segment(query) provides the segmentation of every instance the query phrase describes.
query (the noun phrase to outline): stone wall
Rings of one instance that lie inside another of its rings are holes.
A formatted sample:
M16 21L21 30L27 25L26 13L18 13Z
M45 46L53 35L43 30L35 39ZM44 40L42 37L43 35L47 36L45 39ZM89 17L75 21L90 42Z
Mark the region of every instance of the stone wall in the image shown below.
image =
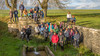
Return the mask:
M82 39L83 37L84 46L85 46L91 50L95 53L100 54L100 30L99 29L85 28L87 27L76 26L80 33L81 37ZM21 17L20 16L19 21L18 23L8 23L8 29L10 33L15 33L15 34L19 32L20 32L24 25L25 26L29 26L27 25L32 26L32 32L33 34L31 35L34 35L34 30L35 24L34 20L28 17ZM40 20L40 22L44 22L44 20Z
M85 46L91 50L95 53L100 54L100 29L95 29L89 28L78 26L76 26L80 33L81 37L83 37L83 41L84 45Z
M33 34L31 35L34 35L34 28L36 24L36 22L34 21L35 20L29 17L19 17L19 22L16 23L8 22L8 31L11 33L15 33L15 35L19 35L21 30L24 26L28 27L26 26L32 26L32 32ZM40 23L45 21L43 20L45 19L40 19L39 21ZM17 34L18 32L19 34Z

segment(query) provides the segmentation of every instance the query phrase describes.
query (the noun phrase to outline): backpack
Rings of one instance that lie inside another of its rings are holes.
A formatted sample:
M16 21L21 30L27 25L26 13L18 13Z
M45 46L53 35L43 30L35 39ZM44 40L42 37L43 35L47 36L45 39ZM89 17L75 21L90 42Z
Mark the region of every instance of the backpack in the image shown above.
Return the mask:
M31 34L31 29L29 27L26 31L26 34Z

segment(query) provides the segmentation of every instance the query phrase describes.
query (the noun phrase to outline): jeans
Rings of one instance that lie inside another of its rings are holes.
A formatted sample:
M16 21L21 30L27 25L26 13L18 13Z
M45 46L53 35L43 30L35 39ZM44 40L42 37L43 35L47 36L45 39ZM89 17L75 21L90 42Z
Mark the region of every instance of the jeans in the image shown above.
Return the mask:
M67 18L67 23L71 22L70 21L70 18Z
M22 18L23 12L23 10L20 10L20 15Z
M68 45L69 37L66 37L65 43Z
M29 35L23 34L22 35L22 39L23 41L25 37L26 38L28 43L29 39Z
M53 43L54 52L55 50L56 52L57 44L58 43Z
M74 43L75 47L79 47L79 41L78 40L74 40Z
M18 15L15 15L15 22L16 22L16 20L18 21ZM17 18L17 19L16 19Z
M36 17L34 19L36 23L38 20L38 18Z

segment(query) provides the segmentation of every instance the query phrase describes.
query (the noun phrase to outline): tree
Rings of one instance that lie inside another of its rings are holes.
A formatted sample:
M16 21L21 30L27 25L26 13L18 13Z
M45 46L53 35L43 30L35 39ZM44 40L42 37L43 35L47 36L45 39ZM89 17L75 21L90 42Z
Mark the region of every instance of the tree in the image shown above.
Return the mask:
M17 0L10 0L11 4L10 6L9 0L5 0L5 3L7 7L13 11L14 11L14 8L17 8Z
M41 0L38 0L39 3L44 12L44 17L48 16L47 15L47 10L49 6L52 7L52 5L61 9L65 8L64 4L65 5L63 2L67 2L69 0L42 0L42 2L39 1Z
M0 9L4 9L5 8L5 4L4 0L0 0Z

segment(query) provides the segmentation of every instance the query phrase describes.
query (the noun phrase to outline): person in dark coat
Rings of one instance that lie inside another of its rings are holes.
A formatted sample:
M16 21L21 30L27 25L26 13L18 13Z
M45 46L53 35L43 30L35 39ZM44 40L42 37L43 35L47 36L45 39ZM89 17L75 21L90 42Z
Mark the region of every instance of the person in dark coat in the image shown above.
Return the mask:
M34 9L38 14L39 11L39 6L37 4Z
M20 12L20 16L24 15L23 14L24 8L23 2L22 1L19 7Z
M45 27L44 32L45 41L47 41L48 35L48 29L49 28Z
M28 26L28 28L26 30L27 41L31 40L29 38L29 37L31 34L31 26Z
M76 31L74 35L74 43L75 47L79 47L79 40L80 36L78 32Z
M58 34L59 39L59 43L61 47L61 50L64 51L64 34L63 36L61 31L59 35Z
M16 8L14 11L15 23L16 21L16 17L18 22L18 12Z
M69 34L70 36L71 43L73 46L74 38L74 32L72 28Z
M26 38L27 38L26 35L26 29L27 31L26 26L24 26L21 31L21 36L23 41L25 37Z
M61 28L58 34L59 35L60 33L61 31L63 36L64 34L64 33L62 29Z
M38 16L36 11L35 10L33 15L34 17L34 21L37 22L38 20Z
M49 33L50 42L50 46L52 46L51 39L54 33L52 29Z
M66 28L65 32L64 33L65 38L66 38L65 43L67 44L68 47L68 41L69 41L69 32L68 29ZM67 42L67 43L66 42Z

